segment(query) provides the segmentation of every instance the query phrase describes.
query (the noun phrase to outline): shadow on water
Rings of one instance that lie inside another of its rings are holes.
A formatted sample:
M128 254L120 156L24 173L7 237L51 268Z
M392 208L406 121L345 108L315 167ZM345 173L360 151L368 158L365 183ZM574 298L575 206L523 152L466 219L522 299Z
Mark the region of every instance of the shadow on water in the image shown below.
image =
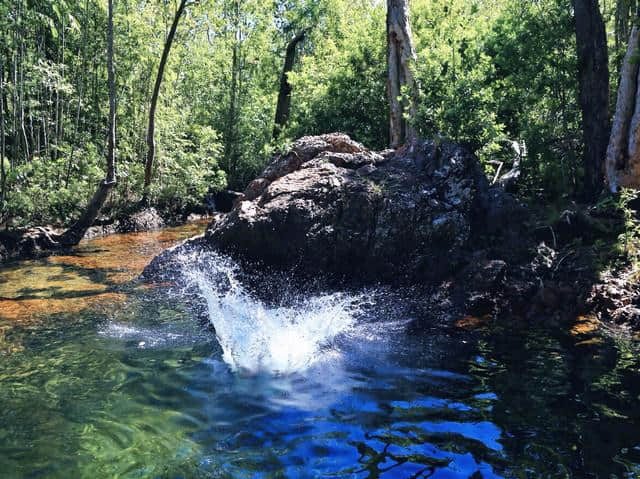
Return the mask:
M235 323L254 324L252 334L276 345L283 330L288 341L279 347L289 348L295 336L316 329L286 329L291 321L311 327L315 318L339 317L345 325L298 350L315 355L305 366L281 375L265 369L265 349L240 351L259 362L241 363L261 366L252 371L224 361L225 351L213 332L194 319L190 304L159 289L114 290L119 283L108 276L134 271L108 262L117 260L103 244L100 248L104 270L93 276L88 256L72 267L70 259L22 264L26 268L45 268L48 284L0 285L3 297L27 287L31 299L11 300L16 303L44 302L30 317L9 320L2 309L3 335L0 367L0 476L11 478L127 477L136 478L543 478L630 478L640 476L640 361L632 343L585 329L577 336L537 324L510 322L484 324L481 331L456 331L436 328L423 335L407 334L409 308L398 304L398 296L379 290L303 299L269 306L242 296L242 291L215 291L208 308L213 323L228 313ZM119 295L112 301L87 302L94 285L96 299L107 293ZM56 310L56 300L65 305L78 299L83 304ZM256 318L267 321L272 330L260 330ZM70 282L67 288L56 289L56 282ZM366 308L353 308L365 298Z

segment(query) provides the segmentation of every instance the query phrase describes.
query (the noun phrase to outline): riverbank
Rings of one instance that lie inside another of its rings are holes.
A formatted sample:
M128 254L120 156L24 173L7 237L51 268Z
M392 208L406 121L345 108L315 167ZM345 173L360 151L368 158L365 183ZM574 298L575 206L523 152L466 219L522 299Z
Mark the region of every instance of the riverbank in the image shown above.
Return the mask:
M168 227L174 227L206 219L211 217L205 214L192 213L188 215L162 215L154 207L133 210L115 217L100 217L93 226L88 229L84 236L84 240L116 234L156 231ZM65 229L47 226L0 231L0 263L45 256L71 250L71 248L57 245L56 239Z

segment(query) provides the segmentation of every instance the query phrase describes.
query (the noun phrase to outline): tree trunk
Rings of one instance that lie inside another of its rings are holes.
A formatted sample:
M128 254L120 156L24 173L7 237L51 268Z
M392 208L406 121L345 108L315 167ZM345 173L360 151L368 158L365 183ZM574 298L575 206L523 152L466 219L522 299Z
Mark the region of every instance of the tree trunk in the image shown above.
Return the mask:
M626 166L627 162L630 129L635 107L635 99L638 88L638 69L639 65L637 60L639 33L638 27L634 26L631 32L628 46L623 65L619 83L615 113L605 161L605 171L606 181L610 191L615 193L621 184L620 177Z
M155 156L155 116L160 89L166 65L172 45L177 29L179 21L187 5L187 0L181 0L178 8L175 14L174 19L166 39L158 70L150 105L147 138L147 156L145 164L145 172L142 204L148 204Z
M107 160L107 174L104 182L113 186L116 184L115 160L116 136L116 96L115 73L113 55L114 57L113 34L113 4L114 0L108 0L109 8L108 24L107 43L107 59L108 77L109 99L109 121L108 125L109 129L108 137Z
M285 60L283 70L281 75L279 92L275 117L273 133L273 138L276 139L284 127L285 127L289 117L290 109L292 88L289 82L288 75L292 70L295 62L296 50L298 44L303 41L307 32L303 30L290 41L286 49Z
M89 227L93 224L106 200L110 191L116 184L115 159L116 127L116 98L115 75L113 57L113 0L108 0L107 58L109 97L109 116L107 150L107 171L105 179L101 182L97 190L80 218L58 238L61 246L70 246L78 244Z
M12 81L12 129L11 154L11 161L12 167L19 164L20 142L19 129L19 125L18 74L18 53L19 47L18 30L18 17L19 15L17 5L14 5L14 29L12 38L13 42L12 65L12 71L11 75Z
M635 6L631 4L636 2L634 0L616 0L614 25L615 29L615 61L617 72L619 75L621 66L618 56L618 53L624 42L628 41L629 33L630 13L634 10Z
M84 16L84 22L82 30L82 39L81 44L78 48L78 54L82 59L79 73L77 73L78 77L77 90L77 101L75 121L74 132L74 141L72 142L71 149L67 165L67 169L65 181L65 187L68 187L70 181L71 173L76 147L80 125L80 115L83 98L85 81L85 74L87 69L86 60L86 53L87 33L89 21L88 15L89 9L89 0L86 0Z
M5 93L4 84L4 65L3 60L0 60L0 209L4 204L6 185L5 155L5 127L4 104Z
M409 143L417 137L411 122L415 117L415 83L411 67L416 58L412 42L411 29L409 19L409 7L408 0L387 0L387 57L388 77L387 86L390 110L390 142L392 147L396 148L405 143ZM408 95L408 99L404 94Z
M587 198L592 199L600 192L603 180L603 163L606 155L609 138L610 126L608 114L609 100L609 76L607 43L604 23L597 0L574 0L575 25L578 61L579 97L582 114L582 121L584 145L584 193Z
M235 175L238 162L237 140L240 92L241 84L242 53L241 49L242 35L240 13L240 1L236 0L233 7L234 41L232 51L231 78L230 84L229 101L224 137L224 151L223 153L226 166L226 171L230 182L229 187L235 187L235 183L237 179Z

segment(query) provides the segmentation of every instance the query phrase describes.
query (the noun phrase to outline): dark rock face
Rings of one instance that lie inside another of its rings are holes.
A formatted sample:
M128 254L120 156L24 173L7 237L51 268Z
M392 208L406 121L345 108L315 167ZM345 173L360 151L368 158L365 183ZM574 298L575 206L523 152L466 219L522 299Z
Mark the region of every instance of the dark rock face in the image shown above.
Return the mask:
M218 212L227 213L232 210L236 202L239 198L243 197L243 194L235 191L229 190L224 190L226 191L221 191L208 196L207 201L210 205L210 210Z
M182 285L184 284L184 278L181 266L181 256L190 252L208 248L204 238L204 234L187 239L172 247L165 250L153 259L145 268L141 275L141 279L147 281L156 283L171 282Z
M420 332L433 326L433 317L461 328L480 328L490 318L506 315L516 320L537 321L544 318L568 322L585 313L627 324L640 331L640 287L631 280L632 272L618 272L619 277L599 277L593 243L599 239L611 240L611 232L624 217L620 212L567 212L552 228L537 219L534 212L521 207L515 197L498 187L489 187L477 159L455 143L419 142L396 151L372 152L344 135L333 134L299 139L288 151L275 157L269 166L234 202L230 213L217 215L205 233L157 256L142 275L147 281L170 281L181 285L181 260L198 256L200 250L217 250L231 255L242 264L243 280L250 282L251 291L261 294L261 282L279 287L287 283L291 271L303 274L294 280L304 288L317 279L331 288L373 283L402 283L403 288L390 287L393 294L402 294L416 312L412 330ZM578 248L575 239L588 240Z
M465 311L469 314L480 316L493 313L499 306L495 303L500 300L500 293L503 288L507 273L507 262L500 260L480 260L482 261L473 262L467 267L461 276L462 281L461 285L465 295Z
M284 154L276 156L260 177L252 182L230 212L212 223L206 233L205 243L245 260L256 261L279 269L357 275L363 280L438 279L458 268L463 257L463 252L476 228L484 228L488 218L505 218L504 207L514 207L505 197L505 193L490 189L476 158L460 146L450 143L419 142L405 149L375 153L341 133L301 138Z

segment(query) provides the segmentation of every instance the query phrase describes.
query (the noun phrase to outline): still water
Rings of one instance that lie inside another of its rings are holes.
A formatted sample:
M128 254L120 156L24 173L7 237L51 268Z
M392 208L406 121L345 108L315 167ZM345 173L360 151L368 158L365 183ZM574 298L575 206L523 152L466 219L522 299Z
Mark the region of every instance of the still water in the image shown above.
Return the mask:
M584 319L572 328L548 328L543 317L537 322L506 321L499 324L470 320L459 322L460 328L435 325L422 335L408 332L411 308L395 308L385 291L342 292L285 300L269 306L252 297L235 279L233 264L216 256L184 260L192 286L216 332L194 313L187 299L169 293L162 285L152 288L131 282L156 252L205 228L201 223L162 232L116 235L84 242L73 254L6 265L0 271L0 478L635 478L640 477L640 361L635 343L599 333L598 325Z

